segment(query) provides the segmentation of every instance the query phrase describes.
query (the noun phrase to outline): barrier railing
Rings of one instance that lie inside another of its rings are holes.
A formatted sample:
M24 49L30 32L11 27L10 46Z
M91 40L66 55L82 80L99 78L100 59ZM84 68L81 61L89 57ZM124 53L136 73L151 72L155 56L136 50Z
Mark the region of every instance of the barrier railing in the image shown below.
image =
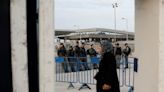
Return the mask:
M56 67L56 82L66 82L70 83L68 87L68 88L72 87L74 88L73 82L74 83L79 83L83 85L78 89L80 90L84 88L87 88L92 89L89 87L89 83L90 85L94 85L96 84L96 80L93 78L98 71L99 61L100 63L100 58L96 57L90 57L92 58L84 57L55 57ZM138 72L137 71L138 64L137 61L139 59L132 57L128 59L128 64L126 64L124 56L122 56L121 61L119 63L119 67L117 69L118 76L120 85L120 87L129 87L129 91L127 92L133 92L134 88L134 72ZM128 65L128 67L125 66Z

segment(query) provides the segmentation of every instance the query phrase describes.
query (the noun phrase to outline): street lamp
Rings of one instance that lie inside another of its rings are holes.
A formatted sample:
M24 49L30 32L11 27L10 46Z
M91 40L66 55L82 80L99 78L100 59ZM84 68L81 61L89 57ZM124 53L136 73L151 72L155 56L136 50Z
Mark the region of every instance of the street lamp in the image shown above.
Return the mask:
M128 19L123 17L122 20L125 20L125 23L127 32L126 37L126 41L128 41Z
M74 27L77 27L77 31L76 32L80 35L79 39L80 37L80 45L81 43L81 33L79 27L79 25L74 25Z
M114 3L112 4L114 11L114 23L115 35L115 42L116 40L116 26L117 28L116 21L116 8L118 7L118 3Z

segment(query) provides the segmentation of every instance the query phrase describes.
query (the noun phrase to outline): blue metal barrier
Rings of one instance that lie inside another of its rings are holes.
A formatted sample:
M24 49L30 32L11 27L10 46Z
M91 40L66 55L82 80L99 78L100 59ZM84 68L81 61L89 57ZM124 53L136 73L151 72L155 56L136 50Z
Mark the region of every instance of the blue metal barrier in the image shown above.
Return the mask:
M73 82L74 83L78 83L78 71L75 69L75 71L71 72L70 73L71 67L69 67L70 65L75 68L77 68L77 66L78 68L77 63L71 62L68 63L68 59L75 59L76 61L76 58L74 57L68 57L70 58L64 57L55 57L56 67L56 82L68 82L69 84L68 88L72 88L70 87L74 88Z
M125 75L125 81L124 79L125 84L123 84L127 87L129 87L129 88L128 92L133 92L134 90L134 82L135 72L139 71L138 70L138 59L133 57L130 57L128 61L128 69L124 68L125 72L124 75L125 73L124 77ZM123 60L124 60L124 59L123 58Z
M65 61L64 58L65 57L55 57L55 61L56 63L60 63Z
M91 62L97 64L99 64L100 60L100 58L96 57L91 57Z
M94 85L96 84L96 80L93 78L98 71L99 61L100 63L100 58L96 57L94 57L88 58L90 59L89 61L91 62L86 61L84 61L88 59L87 58L85 57L55 57L56 67L56 82L68 82L69 84L68 88L74 88L73 82L74 83L79 83L83 85L78 89L80 90L84 88L92 89L89 87L89 83L90 85ZM128 64L128 68L125 67L125 60L123 56L119 64L121 66L117 69L120 85L120 87L129 87L129 88L128 92L133 92L134 88L134 72L136 72L138 68L138 59L134 58L129 58Z

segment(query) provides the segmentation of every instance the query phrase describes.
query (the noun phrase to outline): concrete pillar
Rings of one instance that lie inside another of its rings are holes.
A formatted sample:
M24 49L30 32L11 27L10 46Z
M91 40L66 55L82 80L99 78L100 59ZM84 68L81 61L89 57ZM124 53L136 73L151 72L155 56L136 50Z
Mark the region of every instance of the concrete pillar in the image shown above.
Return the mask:
M11 0L11 44L12 62L12 66L13 88L13 92L29 92L28 87L28 72L27 55L27 44L26 21L26 0Z
M164 0L160 0L159 7L160 8L159 11L159 92L164 92Z
M54 52L54 46L55 48L54 41L54 18L53 20L54 16L54 0L40 0L39 3L39 61L40 77L40 92L55 92L55 84L54 86L55 80L55 73Z
M163 38L164 32L164 25L163 27L164 21L164 0L136 0L136 13L135 11L136 16L135 23L136 27L135 39L135 52L136 50L135 54L139 59L139 74L138 72L135 76L135 92L164 92L164 73L163 75L164 69L164 57L163 59L164 53L164 36Z

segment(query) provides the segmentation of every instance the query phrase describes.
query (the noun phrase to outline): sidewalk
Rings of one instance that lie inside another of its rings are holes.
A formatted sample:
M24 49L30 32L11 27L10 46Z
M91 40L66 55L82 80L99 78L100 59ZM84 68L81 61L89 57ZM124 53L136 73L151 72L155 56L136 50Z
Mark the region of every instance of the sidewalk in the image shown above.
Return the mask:
M87 88L79 90L79 89L81 85L82 84L74 84L75 88L71 88L67 89L69 85L69 83L56 82L55 85L55 89L56 87L55 91L58 92L96 92L96 85L89 85L91 88L91 90L87 89ZM121 92L128 92L128 88L126 87L121 88L123 87L119 88L121 89Z

